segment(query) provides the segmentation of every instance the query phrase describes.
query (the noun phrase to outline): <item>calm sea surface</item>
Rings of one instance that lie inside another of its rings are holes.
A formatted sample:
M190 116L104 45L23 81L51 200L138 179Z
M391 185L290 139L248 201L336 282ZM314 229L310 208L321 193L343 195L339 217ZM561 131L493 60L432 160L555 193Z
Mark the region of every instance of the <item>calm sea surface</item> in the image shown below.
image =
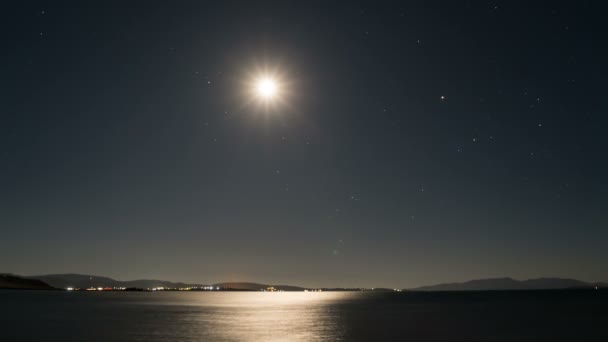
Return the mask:
M472 292L468 293L415 293L325 292L321 293L207 292L112 292L102 293L2 290L0 294L0 341L592 341L608 341L608 291L583 291Z

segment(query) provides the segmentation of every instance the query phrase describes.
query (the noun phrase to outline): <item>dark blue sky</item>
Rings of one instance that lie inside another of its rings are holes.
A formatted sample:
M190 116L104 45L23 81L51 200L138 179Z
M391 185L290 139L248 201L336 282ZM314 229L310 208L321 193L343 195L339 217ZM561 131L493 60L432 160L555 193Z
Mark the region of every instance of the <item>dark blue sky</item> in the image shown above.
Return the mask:
M1 21L2 49L0 68L0 271L27 275L72 272L105 275L121 279L150 278L203 282L246 280L314 286L377 286L402 287L494 276L530 277L559 276L607 282L608 261L606 94L607 26L601 1L531 1L314 2L289 3L227 2L213 5L196 2L87 3L51 1L4 8ZM264 110L246 98L248 77L262 66L279 70L287 85L283 105Z

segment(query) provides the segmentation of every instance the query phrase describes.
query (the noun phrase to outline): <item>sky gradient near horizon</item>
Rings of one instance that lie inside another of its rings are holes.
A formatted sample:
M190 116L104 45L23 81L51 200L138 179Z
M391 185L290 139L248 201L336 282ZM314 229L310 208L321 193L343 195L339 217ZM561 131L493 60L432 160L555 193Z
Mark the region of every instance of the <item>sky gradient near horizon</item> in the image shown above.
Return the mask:
M569 277L589 281L608 281L608 157L606 79L608 22L601 1L520 1L284 2L140 2L33 2L5 7L0 25L2 33L0 116L0 271L18 274L79 273L103 275L122 280L146 278L205 283L248 281L316 286L407 287L488 277ZM279 72L282 85L281 103L266 108L248 98L249 79L263 69Z

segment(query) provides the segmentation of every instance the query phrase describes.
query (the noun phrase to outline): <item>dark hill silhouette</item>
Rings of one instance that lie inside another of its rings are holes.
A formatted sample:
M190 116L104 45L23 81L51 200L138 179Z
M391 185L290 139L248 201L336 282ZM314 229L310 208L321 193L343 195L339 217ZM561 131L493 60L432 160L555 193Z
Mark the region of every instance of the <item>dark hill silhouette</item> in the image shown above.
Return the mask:
M192 284L159 280L147 280L147 279L127 281L120 281L107 277L91 275L73 274L51 274L49 275L41 275L22 277L24 278L41 280L57 288L64 288L72 287L76 288L105 287L146 288L164 287L169 288L202 287L209 286L202 284ZM212 285L215 287L219 287L224 290L228 289L244 291L258 291L272 287L278 290L287 291L302 291L306 288L296 286L286 285L274 285L246 282L227 282Z
M60 288L74 287L75 288L104 287L146 288L165 287L172 288L201 287L206 286L201 284L190 284L179 282L174 282L159 280L150 280L146 279L127 281L121 281L106 277L92 275L72 274L53 274L49 275L29 276L25 278L41 280L55 287Z
M74 274L55 274L32 276L18 276L10 274L0 274L0 288L55 288L64 289L69 287L85 289L91 287L117 287L147 289L158 287L173 288L204 287L209 285L146 279L126 281L121 281L106 277L92 275ZM573 279L557 278L541 278L525 280L518 280L507 277L503 278L480 279L459 283L449 283L405 289L411 291L472 291L495 290L530 290L584 288L608 288L608 283L589 283ZM225 282L212 285L223 290L258 291L273 287L277 290L288 291L303 291L311 288L289 285L277 285L247 282ZM357 291L366 289L350 288L320 288L324 291ZM374 291L392 291L392 289L375 288Z
M20 277L10 274L0 274L0 289L27 289L46 290L50 290L55 289L48 284L40 280L24 278Z
M520 281L508 277L504 278L478 279L460 283L447 283L408 289L412 291L464 291L497 290L529 290L552 289L587 288L602 287L608 287L608 284L602 283L589 283L573 279L555 278L539 278Z

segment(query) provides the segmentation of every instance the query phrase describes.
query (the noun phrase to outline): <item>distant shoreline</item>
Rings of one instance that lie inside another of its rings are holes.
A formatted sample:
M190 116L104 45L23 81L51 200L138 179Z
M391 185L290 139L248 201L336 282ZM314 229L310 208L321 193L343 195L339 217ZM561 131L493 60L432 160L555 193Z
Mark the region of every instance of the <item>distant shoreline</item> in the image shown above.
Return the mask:
M517 280L510 278L499 278L481 279L458 283L446 283L435 285L412 288L359 288L327 287L311 288L289 285L277 285L247 282L229 282L210 285L184 283L159 280L145 280L120 281L108 277L77 274L57 274L34 276L22 276L11 274L0 274L0 289L62 290L69 291L110 292L152 292L161 291L184 292L327 292L455 292L490 291L569 290L591 289L595 290L608 288L608 283L595 282L591 283L568 278L540 278L524 280Z

